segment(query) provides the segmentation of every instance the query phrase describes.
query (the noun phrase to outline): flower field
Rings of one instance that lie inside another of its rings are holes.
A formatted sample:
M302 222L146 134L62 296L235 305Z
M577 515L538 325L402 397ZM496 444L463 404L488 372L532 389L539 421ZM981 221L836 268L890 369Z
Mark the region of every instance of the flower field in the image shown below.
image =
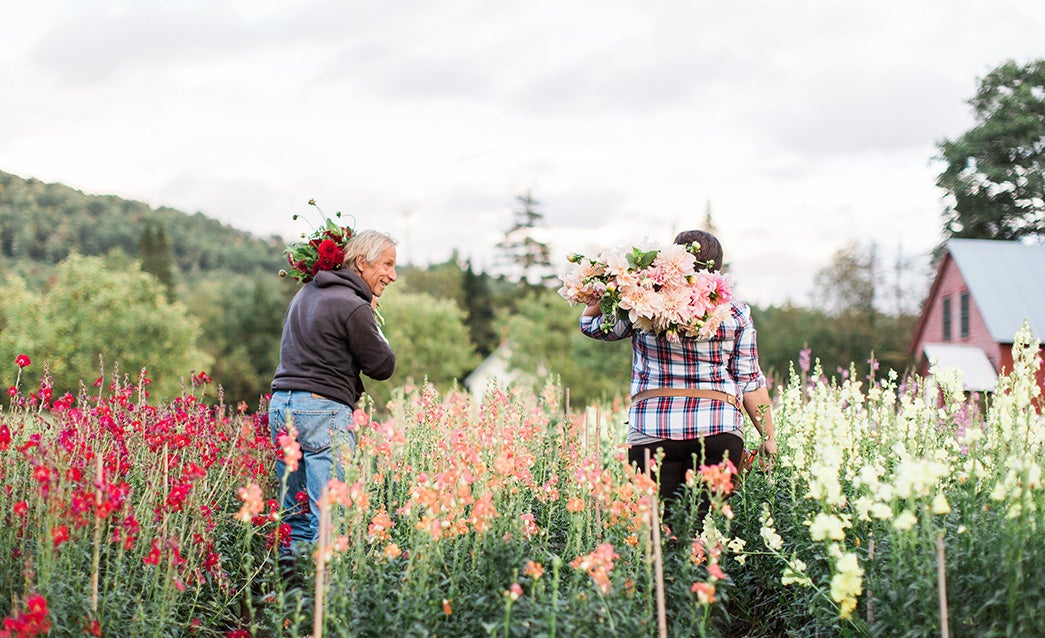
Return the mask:
M291 432L272 445L264 413L211 404L209 379L199 374L180 399L157 407L145 395L147 380L113 378L78 396L54 397L48 386L11 388L9 405L0 413L0 552L0 636L306 636L880 636L1045 636L1045 496L1041 474L1045 424L1034 408L1042 392L1033 385L1039 345L1020 334L1015 369L983 404L965 401L958 378L945 374L924 379L869 379L854 368L842 384L821 381L817 370L799 370L774 395L779 457L739 478L728 466L704 468L660 525L653 479L633 473L624 460L624 404L571 411L564 390L551 383L541 391L491 387L480 406L456 391L442 396L430 387L400 389L380 418L356 411L357 450L345 458L345 480L332 482L324 499L322 544L302 560L304 587L292 587L278 577L273 558L284 534L275 505L281 487L270 472L277 452L292 463L297 451ZM712 509L705 521L694 520L704 490L711 495Z

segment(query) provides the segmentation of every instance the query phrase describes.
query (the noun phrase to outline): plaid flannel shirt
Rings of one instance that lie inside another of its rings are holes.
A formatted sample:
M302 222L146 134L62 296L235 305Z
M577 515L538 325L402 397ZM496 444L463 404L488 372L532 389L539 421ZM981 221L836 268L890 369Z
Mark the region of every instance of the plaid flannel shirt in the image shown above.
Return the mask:
M731 312L711 339L700 341L683 337L679 343L671 343L667 339L635 330L630 321L618 319L611 332L602 332L603 317L580 317L580 327L583 334L594 339L610 341L631 337L633 351L630 390L632 396L644 390L660 388L691 388L723 391L742 399L744 394L767 384L758 362L756 332L747 304L736 302L731 304ZM735 431L742 434L744 416L738 407L713 399L689 397L656 397L630 405L629 425L647 436L662 439L682 440Z

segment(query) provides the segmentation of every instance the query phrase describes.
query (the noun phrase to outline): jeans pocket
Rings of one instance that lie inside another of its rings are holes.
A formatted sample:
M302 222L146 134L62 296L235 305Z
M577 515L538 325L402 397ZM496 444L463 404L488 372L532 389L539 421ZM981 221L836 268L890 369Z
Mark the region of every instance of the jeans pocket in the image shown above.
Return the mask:
M293 423L298 432L297 440L303 451L318 452L330 448L334 436L343 436L347 431L347 424L339 423L339 410L333 409L329 410L292 411Z

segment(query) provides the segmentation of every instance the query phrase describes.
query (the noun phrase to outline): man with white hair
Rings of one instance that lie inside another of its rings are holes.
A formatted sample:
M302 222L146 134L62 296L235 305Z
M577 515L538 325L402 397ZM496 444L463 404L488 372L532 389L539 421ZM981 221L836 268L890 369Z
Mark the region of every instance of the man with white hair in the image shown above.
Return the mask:
M281 548L283 565L293 564L292 554L301 552L301 545L318 539L318 500L329 479L343 475L336 454L343 449L354 450L355 438L349 427L356 404L364 390L361 374L380 381L391 377L396 361L393 350L377 324L376 302L387 286L396 281L396 241L387 234L367 229L352 236L345 245L345 257L341 269L320 271L300 289L290 303L285 316L280 349L280 361L271 384L272 394L269 407L269 422L274 442L290 423L296 429L302 457L290 473L282 456L276 460L277 479L286 481L282 505L284 521L290 526L291 551Z

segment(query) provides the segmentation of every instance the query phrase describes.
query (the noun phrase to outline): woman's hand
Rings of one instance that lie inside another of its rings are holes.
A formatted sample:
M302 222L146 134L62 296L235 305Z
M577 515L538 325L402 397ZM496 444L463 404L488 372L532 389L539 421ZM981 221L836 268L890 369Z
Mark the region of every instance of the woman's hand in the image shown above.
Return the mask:
M761 449L764 453L770 457L775 457L777 453L777 446L774 437L769 437L762 442Z
M582 316L598 316L602 314L600 306L600 302L594 302L594 303L587 305L583 311Z

